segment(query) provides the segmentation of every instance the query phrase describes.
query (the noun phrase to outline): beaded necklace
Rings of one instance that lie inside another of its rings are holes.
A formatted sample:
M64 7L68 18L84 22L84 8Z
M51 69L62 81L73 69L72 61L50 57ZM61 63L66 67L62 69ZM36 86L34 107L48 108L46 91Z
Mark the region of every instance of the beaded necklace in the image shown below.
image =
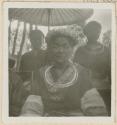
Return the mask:
M76 82L74 82L77 78L78 77L78 73L75 66L74 65L72 66L74 71L74 75L72 79L68 82L67 83L63 83L62 81L53 82L51 78L49 76L50 71L53 66L49 66L45 71L45 75L46 85L49 91L51 92L55 92L59 89L68 87L74 84Z

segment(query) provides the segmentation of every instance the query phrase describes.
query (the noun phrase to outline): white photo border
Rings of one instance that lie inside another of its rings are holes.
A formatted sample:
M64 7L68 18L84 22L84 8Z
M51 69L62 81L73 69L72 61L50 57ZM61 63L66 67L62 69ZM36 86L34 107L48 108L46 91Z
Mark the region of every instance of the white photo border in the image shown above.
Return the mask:
M4 123L32 123L30 122L39 123L72 123L70 124L77 123L114 123L115 119L115 94L116 90L115 81L115 69L116 71L115 64L115 47L116 47L115 43L116 39L115 38L116 32L115 27L116 29L115 18L115 5L112 3L86 3L68 2L4 2L3 7L3 30L3 82L2 105L2 119ZM111 62L112 89L111 92L111 116L105 117L64 117L23 117L9 117L8 112L9 108L8 110L8 9L10 8L83 8L102 9L111 9L112 13L112 35Z

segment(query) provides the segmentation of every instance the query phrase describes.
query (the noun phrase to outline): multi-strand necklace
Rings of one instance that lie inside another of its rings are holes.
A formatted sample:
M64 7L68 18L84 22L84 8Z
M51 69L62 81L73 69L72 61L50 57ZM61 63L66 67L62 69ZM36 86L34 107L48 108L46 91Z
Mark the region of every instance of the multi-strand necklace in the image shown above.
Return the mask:
M60 89L71 86L72 85L76 82L73 82L77 79L78 75L78 73L76 67L73 65L72 64L73 70L74 72L73 78L68 82L64 83L64 81L60 81L62 80L56 82L55 83L49 75L50 74L50 70L51 70L53 66L49 66L45 71L45 75L46 85L49 91L52 92L57 92L58 89ZM71 74L69 75L72 75L73 73Z

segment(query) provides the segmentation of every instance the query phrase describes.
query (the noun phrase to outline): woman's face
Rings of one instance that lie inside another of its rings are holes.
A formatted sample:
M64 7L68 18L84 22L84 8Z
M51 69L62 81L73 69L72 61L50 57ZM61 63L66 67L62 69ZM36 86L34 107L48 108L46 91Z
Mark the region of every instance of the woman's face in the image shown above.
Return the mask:
M56 38L52 45L50 45L49 51L52 51L49 53L53 54L51 56L52 60L54 60L54 62L59 62L60 63L68 61L72 54L72 48L68 41L69 40L65 37L60 37Z

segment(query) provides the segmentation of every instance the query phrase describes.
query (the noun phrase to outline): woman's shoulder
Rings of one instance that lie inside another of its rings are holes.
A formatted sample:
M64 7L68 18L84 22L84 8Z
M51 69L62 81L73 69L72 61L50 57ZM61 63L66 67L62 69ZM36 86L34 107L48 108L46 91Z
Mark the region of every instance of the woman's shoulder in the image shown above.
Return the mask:
M77 80L77 84L74 84L74 86L70 88L73 90L72 93L76 92L77 93L81 92L80 93L80 95L83 96L85 92L91 89L92 87L92 86L89 74L89 70L87 69L83 66L77 63L74 64L77 70L78 74Z
M45 65L41 67L38 71L42 76L45 72L45 71L48 67L48 65Z
M82 71L89 72L90 72L90 70L82 65L78 63L75 62L74 64L78 72L84 72Z

